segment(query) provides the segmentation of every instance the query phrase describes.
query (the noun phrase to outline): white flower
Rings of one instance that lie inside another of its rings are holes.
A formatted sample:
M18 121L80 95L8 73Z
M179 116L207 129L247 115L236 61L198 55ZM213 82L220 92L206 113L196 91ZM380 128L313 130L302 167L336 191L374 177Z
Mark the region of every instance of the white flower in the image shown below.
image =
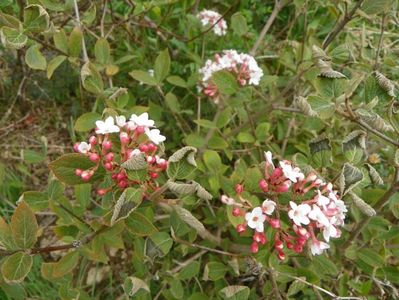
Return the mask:
M266 152L266 150L264 153L266 161L274 168L275 167L272 160L272 153L269 151Z
M146 128L145 131L145 133L152 142L157 145L160 143L165 141L166 139L166 137L160 134L160 130L156 129L151 129Z
M226 34L227 32L227 24L220 14L214 11L208 10L204 10L197 15L197 16L200 20L202 25L204 26L208 25L213 26L217 21L217 24L213 27L213 31L216 35L221 36Z
M261 207L256 207L250 212L246 213L245 218L249 227L256 230L258 232L263 232L264 230L264 223L266 219L266 217L262 212L262 211Z
M229 197L226 195L222 195L221 198L221 202L227 205L233 205L235 204L235 200L234 199Z
M310 248L311 248L311 253L314 255L321 255L325 249L329 249L330 248L329 244L319 241L316 240L312 241Z
M301 226L301 223L305 225L307 225L311 222L307 216L311 209L310 205L306 204L302 204L298 205L294 202L290 201L290 205L292 209L288 213L290 219L292 219L297 226Z
M329 242L330 237L335 238L339 237L339 233L337 229L334 225L330 224L324 228L323 232L323 236L326 242Z
M129 122L126 122L127 126L128 129L132 131L136 129L137 128L137 124L136 126L135 122L131 121L127 121Z
M317 204L322 207L324 207L330 203L330 198L326 197L322 195L320 190L317 190L318 195L316 195L315 200L317 200Z
M122 115L121 116L117 116L115 117L116 121L116 124L120 127L124 127L126 124L126 117Z
M262 209L265 214L269 215L273 214L274 210L275 210L276 204L274 201L266 199L262 204Z
M106 134L118 132L120 131L120 129L114 122L114 118L111 116L104 121L100 120L95 123L97 127L96 133L99 134Z
M305 176L304 175L297 166L293 168L292 165L284 161L280 161L280 167L281 167L285 177L289 179L293 182L296 183L297 181L297 179L302 180L303 180Z
M140 150L136 148L137 149L135 149L129 153L129 158L133 158L131 157L136 156L141 154L141 151Z
M81 142L78 146L78 151L81 153L85 154L89 151L91 150L91 144L89 144L85 142Z
M134 124L138 126L149 127L153 127L155 122L153 120L149 119L149 117L148 113L145 112L138 116L136 114L132 114L130 120L134 122Z
M322 225L327 227L331 224L325 214L321 211L320 207L314 204L312 207L312 210L309 212L308 217L313 220L316 221Z

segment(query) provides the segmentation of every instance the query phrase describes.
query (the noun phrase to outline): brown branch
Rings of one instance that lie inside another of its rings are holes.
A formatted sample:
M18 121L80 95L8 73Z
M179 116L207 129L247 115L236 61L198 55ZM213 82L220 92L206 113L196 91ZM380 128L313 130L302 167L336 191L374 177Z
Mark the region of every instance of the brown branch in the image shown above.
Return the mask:
M322 48L325 49L343 29L345 26L353 17L358 8L363 4L364 0L358 0L358 1L349 13L345 12L344 18L338 23L337 24L333 30L328 34L323 42Z

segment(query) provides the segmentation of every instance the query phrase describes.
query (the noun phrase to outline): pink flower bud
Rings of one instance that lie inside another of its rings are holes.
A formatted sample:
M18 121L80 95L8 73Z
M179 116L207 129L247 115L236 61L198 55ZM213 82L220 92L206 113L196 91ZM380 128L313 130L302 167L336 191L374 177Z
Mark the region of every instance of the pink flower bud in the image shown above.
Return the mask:
M148 146L145 144L139 146L139 150L142 152L147 153L149 150Z
M245 232L246 228L246 225L244 224L238 224L236 228L236 230L238 233L242 233Z
M287 241L286 244L287 248L289 249L293 249L294 247L294 246L291 242Z
M238 207L234 207L232 211L232 215L236 217L240 216L241 215L241 211Z
M159 174L155 172L151 172L150 175L151 178L154 179L158 178Z
M113 173L111 177L113 180L117 180L118 173L114 173L114 175Z
M268 192L268 185L265 179L261 179L259 182L259 186L262 191L264 192Z
M257 253L259 249L258 245L255 241L251 244L250 249L250 251L253 253Z
M107 161L104 165L105 169L109 171L110 171L114 168L113 167L112 163L108 162Z
M117 177L118 182L119 181L123 180L127 178L126 174L122 172L118 173L116 179Z
M110 152L106 154L105 157L105 161L108 162L112 162L114 158L114 153L112 152Z
M139 126L135 129L135 133L138 135L139 135L143 134L145 131L145 127L141 126Z
M76 169L75 171L75 175L80 177L83 171L82 169Z
M124 180L118 182L118 187L122 188L126 188L128 185L128 183Z
M244 190L244 188L242 184L236 184L235 189L235 190L237 194L241 194Z
M271 219L270 218L269 223L271 226L271 227L276 229L281 228L281 224L279 219Z
M125 132L121 132L120 135L120 140L122 145L125 145L129 143L130 141L129 135Z
M275 180L283 175L283 172L281 168L275 168L272 173L271 178L273 178Z
M282 261L285 259L285 256L284 252L280 251L278 253L278 259Z
M89 181L92 175L91 174L89 171L83 171L81 174L81 176L82 180L86 182Z
M303 246L301 245L295 245L293 249L296 253L301 253L303 250Z
M74 151L78 153L80 152L78 148L80 143L78 142L74 144L73 147Z
M160 159L158 163L159 168L163 169L163 170L167 168L168 162L164 159Z
M155 144L151 143L149 143L148 146L148 151L151 152L156 152L158 148Z
M284 182L284 183L281 184L275 188L275 191L279 193L283 193L288 191L290 187L289 183Z
M97 138L94 136L90 136L89 141L89 143L93 146L97 144Z
M306 239L302 237L300 238L298 238L297 241L297 245L302 246L306 243Z
M99 196L104 196L107 192L107 190L105 189L99 189L98 188L97 193Z
M91 153L93 154L90 154L89 158L92 162L96 163L100 160L100 156L96 153Z
M110 141L104 141L102 145L105 150L110 150L112 147L112 142Z
M261 243L263 246L266 242L266 238L264 234L265 233L255 232L253 236L253 240L258 243Z
M283 242L280 240L276 240L274 246L276 250L282 250L284 247Z
M148 156L147 158L147 162L150 164L152 164L156 162L156 158L152 156Z

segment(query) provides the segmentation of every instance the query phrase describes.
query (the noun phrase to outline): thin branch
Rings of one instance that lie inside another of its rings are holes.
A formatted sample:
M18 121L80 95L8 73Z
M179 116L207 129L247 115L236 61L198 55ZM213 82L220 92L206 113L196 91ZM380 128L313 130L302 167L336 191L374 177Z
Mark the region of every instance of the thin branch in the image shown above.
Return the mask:
M81 22L80 17L79 10L77 2L77 0L74 0L74 8L76 17L77 25L80 30L82 30ZM89 60L85 43L84 35L82 35L82 44L83 56L83 60L86 62L90 61Z
M353 17L358 8L360 8L364 1L365 0L358 0L358 1L349 13L347 11L344 16L344 17L326 37L324 41L323 42L322 48L325 49L343 29L345 26Z
M275 270L273 269L269 269L268 271L268 275L270 280L272 284L273 290L275 297L275 299L279 300L283 300L278 286L277 283L276 279L274 275L275 274Z
M277 16L280 11L284 6L284 5L283 1L277 0L275 0L275 4L272 12L266 23L263 28L258 38L249 53L253 56L255 55L257 50L264 38L267 33L274 22Z
M385 12L382 14L381 23L381 30L379 38L378 45L376 53L374 68L374 70L377 70L379 65L379 57L382 46L383 36L385 28L386 17L386 13Z

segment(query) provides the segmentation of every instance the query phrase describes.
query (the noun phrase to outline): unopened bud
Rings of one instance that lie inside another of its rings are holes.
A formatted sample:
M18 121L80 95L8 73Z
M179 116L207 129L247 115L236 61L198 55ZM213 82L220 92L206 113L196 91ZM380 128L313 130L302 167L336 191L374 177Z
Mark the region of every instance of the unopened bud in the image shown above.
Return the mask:
M98 188L97 193L99 196L104 196L107 192L107 190L105 189L99 189Z
M79 146L80 142L79 144L78 142L74 144L73 147L74 151L78 153L81 152L79 150Z
M145 131L145 127L141 126L139 126L135 129L135 133L138 135L143 134Z
M281 224L279 219L271 219L270 218L269 223L271 226L271 227L276 229L281 228Z
M280 240L276 240L274 245L275 249L280 250L282 250L284 247L283 242Z
M246 225L242 224L238 224L236 228L236 231L239 233L243 233L246 229Z
M145 144L139 146L139 150L142 152L147 153L149 150L148 146Z
M97 144L97 138L95 136L91 136L89 139L89 143L93 146Z
M259 249L258 244L258 243L254 241L251 245L250 247L250 251L253 253L257 253Z
M122 145L125 145L129 143L130 142L130 138L128 134L125 132L121 132L120 135L120 141Z
M238 207L234 207L232 211L232 215L236 217L240 216L241 215L241 211Z
M268 185L265 179L261 179L259 182L259 186L262 191L264 192L268 192Z
M96 153L91 153L93 154L90 154L89 158L92 162L96 163L100 160L100 156Z
M261 243L263 246L266 242L266 238L264 234L264 233L259 232L255 232L255 234L253 236L253 240L258 243Z
M76 177L77 176L81 176L81 175L83 171L82 169L76 169L75 172Z
M126 188L128 184L125 180L120 181L118 183L118 187L122 188Z
M282 261L285 259L285 255L284 252L280 251L278 254L278 259Z
M157 148L158 149L156 145L152 143L149 143L148 146L148 151L151 152L156 152Z
M105 157L105 161L108 162L112 162L114 158L114 153L112 152L110 152L106 154Z
M150 164L152 164L156 162L156 158L152 156L148 156L147 158L147 162Z
M82 180L86 182L89 181L92 175L91 174L89 171L83 171L81 174L81 176Z
M102 145L105 150L110 150L112 147L112 142L110 141L104 141Z
M159 174L155 172L151 172L150 175L151 178L154 179L158 178Z
M242 184L236 184L235 189L235 190L237 194L241 194L244 190L244 188Z
M110 171L114 168L113 167L112 163L108 162L107 161L104 165L105 169L109 171Z

